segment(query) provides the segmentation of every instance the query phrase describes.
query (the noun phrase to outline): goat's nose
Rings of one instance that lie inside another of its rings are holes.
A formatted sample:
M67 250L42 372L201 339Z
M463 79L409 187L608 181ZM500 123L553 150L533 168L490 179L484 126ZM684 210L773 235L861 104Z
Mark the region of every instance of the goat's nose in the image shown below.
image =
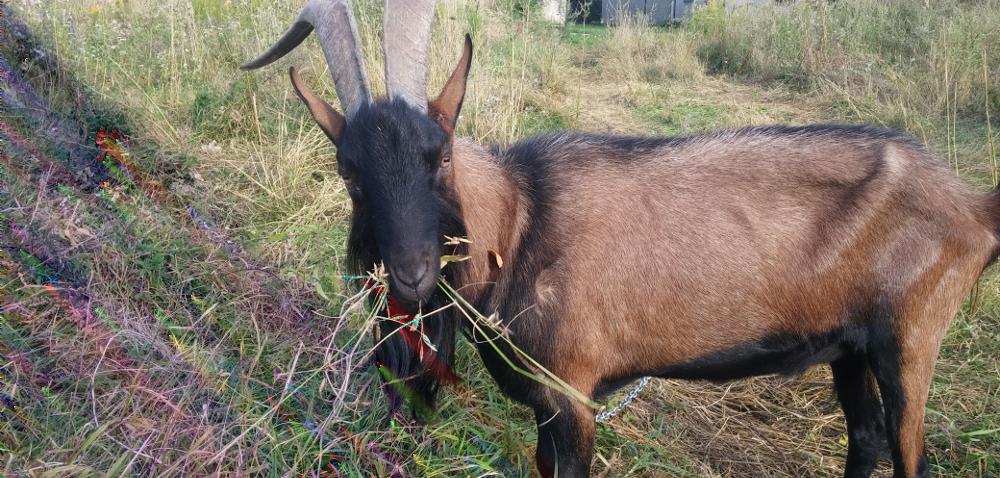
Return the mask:
M416 260L409 264L396 268L392 271L396 278L402 284L415 290L427 274L429 269L427 260Z

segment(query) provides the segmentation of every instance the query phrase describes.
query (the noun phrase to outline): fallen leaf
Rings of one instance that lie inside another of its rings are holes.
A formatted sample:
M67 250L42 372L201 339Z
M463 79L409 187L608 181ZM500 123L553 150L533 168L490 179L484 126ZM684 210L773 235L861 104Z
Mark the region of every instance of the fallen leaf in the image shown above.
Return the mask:
M502 268L504 264L504 262L501 256L496 252L492 250L491 249L488 253L490 257L496 265L498 269Z

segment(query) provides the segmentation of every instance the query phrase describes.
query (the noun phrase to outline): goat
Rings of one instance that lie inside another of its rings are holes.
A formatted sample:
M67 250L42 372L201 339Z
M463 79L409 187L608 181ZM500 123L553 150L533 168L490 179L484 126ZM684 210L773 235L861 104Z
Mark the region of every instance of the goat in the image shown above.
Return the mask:
M437 99L426 97L426 62L434 0L386 0L384 46L388 98L372 99L349 0L311 0L285 35L244 69L261 68L289 52L315 29L329 65L344 115L313 93L291 67L291 85L336 148L337 166L353 204L348 250L355 273L384 263L392 299L406 309L435 308L449 300L436 285L441 274L480 312L497 317L513 344L589 399L600 397L641 376L718 380L799 371L829 362L849 430L846 477L866 477L874 470L883 438L890 447L896 478L927 476L923 425L928 389L942 338L962 302L1000 250L1000 193L980 194L967 187L917 141L899 132L864 126L830 125L751 127L683 137L630 137L568 132L543 135L492 150L454 135L472 59L472 41L466 36L462 57ZM542 476L588 476L594 446L595 410L567 394L524 377L504 361L512 346L485 346L485 331L461 328L475 343L484 365L506 395L534 409L538 430L536 465ZM380 363L433 406L441 375L429 372L435 359L451 364L460 318L445 313L423 318L427 338L436 345L437 355L396 335L386 337L375 353ZM439 261L445 249L471 258L442 268ZM469 242L444 246L444 236L465 236ZM385 337L400 328L396 323L375 326Z

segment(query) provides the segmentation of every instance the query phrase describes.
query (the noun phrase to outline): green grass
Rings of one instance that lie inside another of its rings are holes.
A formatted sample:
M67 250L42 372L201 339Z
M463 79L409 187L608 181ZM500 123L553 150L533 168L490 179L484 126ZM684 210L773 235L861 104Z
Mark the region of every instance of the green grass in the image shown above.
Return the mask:
M299 476L325 467L336 454L345 476L387 476L394 460L415 476L482 476L496 470L523 477L532 469L535 433L531 412L502 396L469 344L460 343L456 370L466 381L444 391L437 420L423 429L403 419L388 420L376 372L364 362L371 344L365 312L349 308L354 291L341 276L349 205L332 161L333 150L290 90L283 68L295 64L320 94L335 98L315 41L309 40L278 67L250 74L237 71L284 30L302 2L228 1L56 0L15 12L36 34L37 45L10 34L10 18L0 18L0 54L27 89L0 86L0 119L11 129L0 136L0 296L8 301L0 313L1 392L19 402L0 422L0 471L13 476ZM680 28L653 28L634 21L612 28L536 24L532 1L460 2L439 9L432 48L431 89L439 88L455 63L463 33L472 33L477 52L459 133L483 142L508 143L526 135L566 128L634 134L681 134L751 124L839 121L873 123L902 128L923 140L970 183L983 190L993 186L996 166L998 57L999 5L993 0L947 3L910 0L800 3L755 15L708 8ZM723 385L655 380L628 411L597 431L596 476L839 476L846 450L843 424L823 366L792 380L763 378ZM931 394L926 428L932 471L941 476L986 477L1000 468L1000 280L993 267L982 278L976 303L967 302L946 337ZM127 132L129 157L162 191L152 193L115 160L101 166L94 139L101 128ZM380 1L355 1L374 89L383 88L379 39ZM64 291L45 288L54 276ZM41 105L24 103L34 92Z
M704 131L719 123L722 115L719 107L714 105L682 103L677 104L667 103L648 103L638 106L637 111L638 115L642 118L650 132L666 135L676 135L688 132Z
M569 24L563 30L563 34L562 38L565 43L574 47L587 48L598 48L604 45L607 39L608 32L608 28L602 25Z

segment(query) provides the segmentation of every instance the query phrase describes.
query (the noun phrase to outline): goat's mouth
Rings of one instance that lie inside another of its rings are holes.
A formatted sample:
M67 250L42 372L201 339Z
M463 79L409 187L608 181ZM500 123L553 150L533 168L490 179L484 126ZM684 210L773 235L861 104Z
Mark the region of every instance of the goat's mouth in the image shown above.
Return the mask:
M393 297L407 308L414 311L422 305L428 302L435 290L440 269L437 258L428 257L415 265L404 267L390 267L389 280L390 291Z

